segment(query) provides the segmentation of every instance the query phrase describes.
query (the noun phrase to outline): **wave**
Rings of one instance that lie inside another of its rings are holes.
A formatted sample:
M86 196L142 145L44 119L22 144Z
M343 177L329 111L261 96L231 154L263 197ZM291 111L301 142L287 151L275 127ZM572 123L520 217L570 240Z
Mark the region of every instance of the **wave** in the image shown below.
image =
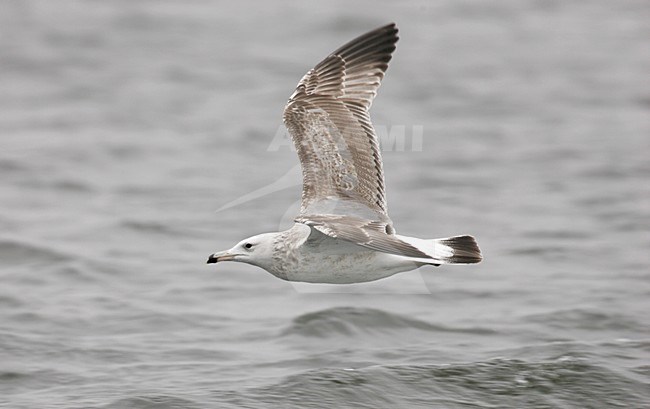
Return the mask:
M643 407L650 397L647 386L642 382L590 362L578 359L560 359L552 361L528 362L512 359L495 359L476 363L444 365L416 365L368 367L359 370L329 369L309 371L291 376L277 384L249 391L250 406L267 405L289 408L330 407L430 407L459 408L475 407L482 408L511 407Z
M559 310L538 314L527 315L526 320L551 326L556 328L571 329L596 330L637 330L644 327L644 325L631 319L629 315L625 315L612 312L607 312L595 310L579 309L568 309L564 310Z
M458 328L439 325L411 318L377 309L349 307L335 307L301 315L295 318L289 327L283 331L281 335L297 335L309 337L326 337L340 335L349 336L357 334L410 330L438 332L450 332L480 334L493 334L497 332L491 329L475 327L467 328Z
M154 233L166 235L178 235L180 232L169 225L161 222L156 221L136 220L131 219L127 220L120 221L120 226L134 231L146 233Z
M32 264L41 262L46 263L62 262L71 260L71 257L65 254L43 246L31 244L9 239L0 240L0 260L7 265Z
M146 395L144 396L137 396L120 399L102 407L105 409L184 409L198 409L202 407L199 403L187 399L164 395Z

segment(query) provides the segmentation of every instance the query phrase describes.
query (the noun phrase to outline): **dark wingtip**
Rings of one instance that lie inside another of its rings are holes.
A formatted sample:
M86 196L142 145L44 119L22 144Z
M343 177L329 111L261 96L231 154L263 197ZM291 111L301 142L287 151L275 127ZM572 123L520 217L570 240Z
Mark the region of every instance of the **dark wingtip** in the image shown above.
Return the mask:
M213 255L210 255L207 260L207 264L210 264L217 263L218 259L218 258Z
M462 236L457 236L442 240L442 244L446 245L453 248L454 252L453 256L448 259L453 264L469 264L481 262L483 258L479 247L474 237L467 235Z

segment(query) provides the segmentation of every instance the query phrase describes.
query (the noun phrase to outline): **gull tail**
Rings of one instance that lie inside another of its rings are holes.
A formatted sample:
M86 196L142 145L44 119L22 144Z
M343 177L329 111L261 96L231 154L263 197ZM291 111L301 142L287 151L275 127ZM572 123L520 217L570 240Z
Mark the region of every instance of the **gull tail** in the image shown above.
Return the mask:
M433 257L442 261L442 264L468 264L477 263L482 260L482 255L478 245L474 237L467 235L461 235L448 238L428 240L426 241L433 244L434 252Z
M399 236L400 240L404 241L414 246L424 253L431 257L431 259L422 258L412 259L415 261L427 264L437 265L444 264L471 264L480 262L482 259L481 251L474 237L467 235L463 235L446 238L425 240L411 237Z

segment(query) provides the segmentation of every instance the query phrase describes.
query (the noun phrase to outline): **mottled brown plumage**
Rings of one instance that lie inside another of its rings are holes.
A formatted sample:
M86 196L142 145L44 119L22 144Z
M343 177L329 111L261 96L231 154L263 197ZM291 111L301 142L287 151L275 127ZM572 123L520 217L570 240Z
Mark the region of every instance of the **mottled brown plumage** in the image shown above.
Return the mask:
M356 38L335 51L318 64L302 78L284 110L284 121L291 135L300 159L303 171L303 186L301 214L321 213L323 208L339 208L337 201L352 201L364 205L381 220L391 223L388 217L380 147L368 112L386 70L397 41L397 29L394 24L389 24Z

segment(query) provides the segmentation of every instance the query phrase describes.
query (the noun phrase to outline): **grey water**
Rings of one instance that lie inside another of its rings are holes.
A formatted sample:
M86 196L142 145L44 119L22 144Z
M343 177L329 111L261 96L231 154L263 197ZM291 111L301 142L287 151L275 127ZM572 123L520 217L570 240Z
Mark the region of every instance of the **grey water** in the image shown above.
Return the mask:
M650 4L646 1L462 1L346 2L76 1L2 1L0 16L0 406L8 408L305 408L309 407L548 408L650 408L650 62ZM371 113L382 140L389 212L399 233L424 238L474 234L485 258L481 265L429 267L372 283L346 286L290 284L252 266L230 263L206 265L207 256L253 234L288 227L300 195L300 176L280 118L284 104L302 75L328 53L355 36L394 20L401 38Z

